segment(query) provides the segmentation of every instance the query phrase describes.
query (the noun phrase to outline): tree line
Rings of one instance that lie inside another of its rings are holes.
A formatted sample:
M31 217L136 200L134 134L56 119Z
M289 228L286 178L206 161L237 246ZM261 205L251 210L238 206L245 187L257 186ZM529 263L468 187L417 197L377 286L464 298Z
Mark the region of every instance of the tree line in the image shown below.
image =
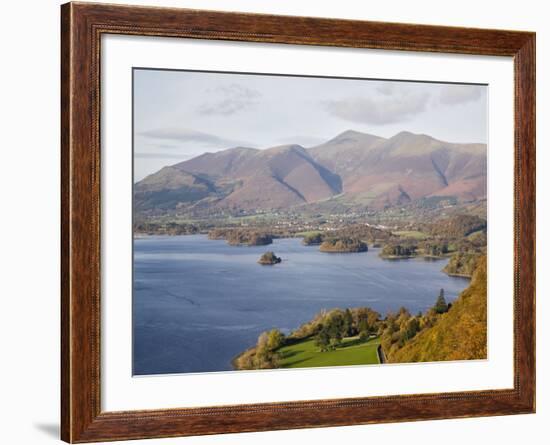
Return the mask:
M238 369L269 369L279 367L281 347L312 338L321 353L337 349L342 343L345 338L358 336L360 341L366 341L372 337L380 337L385 354L389 357L417 335L421 331L434 325L440 317L450 309L451 304L447 302L442 288L433 305L424 314L420 312L416 315L411 315L407 309L402 307L396 312L389 312L383 319L377 311L367 307L336 309L322 311L311 320L286 336L279 329L274 329L261 333L255 346L240 354L234 361L234 366Z

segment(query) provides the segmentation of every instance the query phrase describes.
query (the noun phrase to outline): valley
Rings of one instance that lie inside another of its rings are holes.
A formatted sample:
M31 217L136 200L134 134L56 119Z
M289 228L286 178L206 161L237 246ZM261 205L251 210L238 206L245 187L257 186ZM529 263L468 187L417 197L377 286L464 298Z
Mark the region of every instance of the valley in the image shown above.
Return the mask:
M294 144L261 149L239 147L203 154L161 169L134 184L134 236L138 246L137 294L141 317L136 332L144 349L137 349L137 373L194 372L224 369L258 369L366 364L455 359L483 358L486 290L482 289L487 248L486 173L486 146L482 144L457 144L440 141L427 135L402 132L388 139L349 130L322 144L307 148ZM177 327L177 338L189 336L181 322L190 310L203 313L203 322L193 327L213 334L210 345L220 356L209 356L184 364L177 359L193 342L174 340L175 333L166 329L154 341L174 347L174 361L164 361L161 366L147 359L153 328L148 324L149 310ZM152 291L151 278L140 270L152 267L159 260L170 271L165 280L168 291ZM458 353L451 348L461 333L448 327L454 323L470 329L471 339ZM449 303L431 305L438 289L448 292ZM226 302L225 289L232 289L232 303ZM230 325L219 315L231 313L233 318ZM473 326L464 321L469 315L477 317ZM266 308L277 308L277 316L267 315ZM183 312L180 294L190 303ZM213 275L216 287L205 290ZM321 311L310 321L313 306ZM461 292L473 276L472 285Z

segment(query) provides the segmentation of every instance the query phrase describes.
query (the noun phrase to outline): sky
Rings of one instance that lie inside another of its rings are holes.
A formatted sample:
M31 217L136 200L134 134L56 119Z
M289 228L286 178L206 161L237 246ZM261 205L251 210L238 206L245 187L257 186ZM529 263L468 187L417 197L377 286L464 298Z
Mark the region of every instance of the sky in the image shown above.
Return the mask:
M172 165L207 152L213 152L237 146L243 146L263 149L279 145L298 144L307 147L318 145L349 129L388 138L402 131L426 134L446 142L487 143L487 86L403 81L282 76L278 75L219 73L134 69L134 180L137 181L167 165Z

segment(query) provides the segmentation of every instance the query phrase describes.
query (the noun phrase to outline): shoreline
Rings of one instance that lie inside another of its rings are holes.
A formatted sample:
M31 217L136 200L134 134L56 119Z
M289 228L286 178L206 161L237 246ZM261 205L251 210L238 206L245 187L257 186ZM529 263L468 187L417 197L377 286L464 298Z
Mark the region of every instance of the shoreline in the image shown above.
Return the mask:
M404 256L384 255L378 255L381 259L386 260L394 261L395 260L406 260L410 259L429 260L439 261L440 260L450 259L454 253L442 255L441 256L431 255L421 255L423 254L417 255Z
M391 260L389 261L396 260L400 260L411 259L420 258L420 256L416 255L405 256L385 255L378 255L379 257L380 258L384 260Z
M224 240L218 240L208 239L205 234L192 234L195 236L187 235L178 235L180 236L188 236L188 241L178 239L168 235L143 236L147 240L140 244L146 250L149 243L156 243L154 238L158 239L158 245L163 246L166 242L170 246L175 246L182 245L186 243L190 243L193 245L200 246L212 244L213 246L224 244L225 246ZM285 246L284 249L291 249L288 251L297 252L299 255L302 251L307 252L315 251L318 249L309 249L310 246L307 246L300 244L300 240L296 237L290 237L286 238L276 238L281 241L273 247L276 253L278 251L277 246ZM237 363L242 356L250 353L251 346L250 342L247 349L246 347L239 351L236 351L235 355L231 356L226 358L226 366L236 370L243 369ZM356 264L358 267L362 267L364 271L370 270L369 264L371 265L375 262L381 264L376 267L382 267L381 262L384 260L377 255L373 255L367 263L366 260L360 259L353 260L352 264ZM306 317L296 317L295 323L292 323L294 329L298 329L302 324L306 324L312 319L306 313ZM346 302L353 308L362 307L363 304L366 307L370 306L370 303L360 301L357 303ZM429 270L433 270L433 273L442 274L441 267L427 264ZM214 248L214 251L231 252L231 246L227 246L226 248ZM410 267L411 267L417 268L425 266L417 262L410 262ZM330 308L335 308L342 307L343 302L341 302L328 306ZM460 283L452 285L455 288L464 288L466 285L461 286ZM242 252L248 255L245 249L236 249L237 253ZM272 326L286 326L285 324L276 323ZM409 267L404 262L402 267L406 268ZM262 251L262 245L256 248ZM312 252L318 255L322 255L322 253ZM329 265L333 263L332 261L328 260ZM378 248L373 252L378 253ZM278 243L275 239L273 243ZM341 264L347 264L347 261ZM261 330L261 326L257 328ZM448 274L443 275L448 277ZM383 309L384 313L387 311ZM460 293L461 289L457 292ZM140 249L142 248L138 247L136 248ZM278 248L282 249L284 248L280 247ZM444 286L446 290L448 288ZM398 306L393 305L397 308Z
M443 269L442 272L449 276L453 277L466 278L471 279L472 277L472 275L456 273L453 273L445 272Z

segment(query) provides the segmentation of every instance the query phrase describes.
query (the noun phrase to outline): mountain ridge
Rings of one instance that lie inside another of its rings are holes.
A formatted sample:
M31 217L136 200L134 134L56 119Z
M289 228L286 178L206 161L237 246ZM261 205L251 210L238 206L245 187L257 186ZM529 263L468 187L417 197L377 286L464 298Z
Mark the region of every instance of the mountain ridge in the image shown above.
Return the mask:
M264 149L237 147L211 153L204 153L194 158L165 167L136 183L134 189L136 209L141 212L177 211L219 211L240 212L244 211L286 209L336 199L354 205L378 208L406 203L422 198L436 196L452 196L464 201L475 201L486 197L486 144L463 144L441 141L428 135L401 131L389 139L353 130L346 130L322 144L307 148L297 144L281 145Z

